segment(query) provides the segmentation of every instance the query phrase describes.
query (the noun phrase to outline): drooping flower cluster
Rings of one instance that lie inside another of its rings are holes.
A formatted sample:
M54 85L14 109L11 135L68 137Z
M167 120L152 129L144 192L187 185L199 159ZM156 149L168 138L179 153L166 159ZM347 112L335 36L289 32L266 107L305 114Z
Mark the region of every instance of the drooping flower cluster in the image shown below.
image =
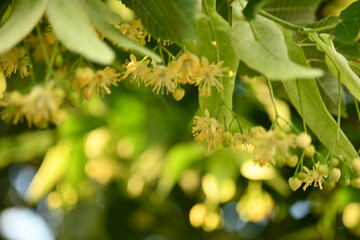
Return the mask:
M30 127L34 125L38 127L46 127L49 122L57 124L62 121L63 116L60 107L64 98L64 92L62 89L54 87L54 82L50 82L45 86L38 85L32 88L31 92L26 95L24 95L17 91L6 93L5 97L1 100L0 105L2 107L1 116L2 120L16 124L26 119L29 126Z
M119 81L121 81L120 74L121 73L117 73L115 69L110 67L106 67L102 70L97 70L96 72L92 69L88 67L80 68L76 70L73 84L73 88L81 93L84 98L88 100L92 99L96 93L100 93L104 96L106 94L110 94L111 92L109 87L112 85L117 86Z
M227 68L222 66L223 62L216 63L210 63L205 57L201 57L201 62L197 56L189 52L185 52L176 60L170 61L167 66L154 63L150 66L150 61L148 60L137 61L136 57L132 53L130 56L130 60L124 65L125 71L122 76L122 79L128 79L138 85L142 84L153 87L153 90L158 94L165 94L174 93L176 89L181 89L180 84L189 84L198 86L200 96L210 96L213 87L218 91L223 91L223 86L221 82L221 78L226 76Z
M0 72L4 72L4 73L6 77L10 77L12 75L11 74L19 72L20 76L22 77L26 77L30 75L29 69L31 67L27 56L26 55L25 49L22 47L14 47L14 48L2 54L0 54Z

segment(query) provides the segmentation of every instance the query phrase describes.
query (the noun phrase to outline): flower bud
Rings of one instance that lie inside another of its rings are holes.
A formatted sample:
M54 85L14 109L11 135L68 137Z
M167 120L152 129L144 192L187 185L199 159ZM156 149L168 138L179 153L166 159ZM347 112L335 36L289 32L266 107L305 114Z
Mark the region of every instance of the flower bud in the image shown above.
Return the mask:
M315 147L312 145L310 145L306 147L303 151L305 156L310 157L314 156L315 152Z
M343 177L339 182L340 185L344 187L351 185L350 184L350 179L346 177Z
M302 181L296 177L291 177L288 179L288 183L290 187L293 190L291 191L295 191L302 185Z
M360 177L358 177L356 178L351 180L351 186L355 188L360 188Z
M360 172L360 157L357 157L353 159L352 162L352 166L355 171Z
M297 175L297 178L301 180L304 180L307 176L307 174L306 173L302 171L303 172L299 172Z
M323 176L327 176L328 174L328 167L326 165L322 164L317 168L318 173Z
M296 166L298 162L298 156L294 155L291 156L287 158L286 159L286 164L290 167L296 167Z
M177 101L179 101L183 98L185 94L185 90L183 88L177 87L179 88L176 88L172 94L173 98Z
M300 148L303 149L307 148L311 143L311 136L309 134L305 133L302 133L296 137L295 140L296 145Z
M340 180L341 174L341 170L338 168L332 168L330 172L329 176L332 181L337 182Z

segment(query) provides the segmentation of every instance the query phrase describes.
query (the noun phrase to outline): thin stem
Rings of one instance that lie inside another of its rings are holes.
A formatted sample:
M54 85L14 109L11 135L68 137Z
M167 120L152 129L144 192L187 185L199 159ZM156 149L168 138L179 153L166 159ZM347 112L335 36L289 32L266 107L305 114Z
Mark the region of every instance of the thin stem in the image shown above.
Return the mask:
M275 101L275 98L272 86L270 81L267 77L267 82L269 90L272 103L274 108L275 116L274 123L277 124L277 120L279 115L278 112Z
M339 142L340 138L340 132L341 116L341 84L340 80L339 80L338 81L338 108L337 125L338 125L337 128L337 143ZM339 75L338 78L339 79L340 79L340 77ZM340 75L340 73L338 74Z
M299 81L297 80L296 79L296 83L298 91L299 105L300 103L300 109L302 117L303 126L305 133L307 133L307 129L306 124L304 118L305 118L303 110L302 100L300 90L301 89L299 85Z
M279 18L260 9L259 14L271 20L284 26L293 30L298 31L303 28L302 26L293 24Z
M48 56L45 45L42 35L41 29L39 25L37 25L36 28L36 30L40 44L40 47L42 51L44 58L45 61L49 70L52 70L52 66L50 64L49 56Z
M359 107L358 102L355 98L354 100L355 106L357 113L359 121L360 123L360 111Z
M25 40L24 42L24 46L26 53L27 58L28 56L28 60L31 67L30 68L30 73L31 83L35 85L36 83L36 78L32 65L33 67L32 59L30 53L28 44L27 44Z

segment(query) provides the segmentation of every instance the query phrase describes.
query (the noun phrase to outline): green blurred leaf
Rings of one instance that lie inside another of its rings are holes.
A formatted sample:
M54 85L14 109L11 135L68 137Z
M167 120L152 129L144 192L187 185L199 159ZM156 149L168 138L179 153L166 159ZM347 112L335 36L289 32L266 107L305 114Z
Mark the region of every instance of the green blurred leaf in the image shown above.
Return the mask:
M43 15L47 4L47 0L19 0L15 2L11 14L7 21L0 27L0 54L1 54L9 50L15 46L26 36L31 32L38 22Z
M359 1L355 1L355 2L349 5L345 10L341 12L340 16L341 22L336 26L335 31L335 35L338 40L346 42L354 40L358 35L360 28L360 3Z
M3 138L0 141L0 147L1 145L0 154L0 168L3 168L10 164L14 162L29 161L43 156L49 147L53 145L55 141L54 131L46 130L48 131L37 131L25 132L19 135Z
M197 55L206 57L209 61L209 63L216 63L223 61L223 66L229 68L234 74L230 77L222 77L222 83L224 88L223 92L218 92L217 90L213 89L210 97L199 97L199 103L202 114L206 108L212 113L216 110L219 110L219 105L223 104L227 107L221 109L220 113L224 115L218 116L218 121L228 123L232 120L232 114L230 110L232 109L232 95L234 90L235 76L239 62L239 60L232 47L231 41L230 28L229 24L217 13L215 2L214 0L203 1L203 9L204 13L199 16L196 21L197 37L197 47L196 51Z
M141 20L146 29L155 37L164 40L169 40L180 43L191 40L195 40L195 30L194 26L197 2L193 0L123 0L121 1L128 7L132 9Z
M156 54L150 50L144 47L132 40L127 37L114 27L114 24L119 24L118 20L122 20L119 16L113 12L103 3L96 0L89 1L83 1L89 13L90 19L94 24L97 30L106 37L116 43L123 48L127 50L151 57L158 62L161 62L161 58ZM113 19L112 15L116 15L118 18Z
M346 162L350 160L357 154L353 146L340 128L339 130L337 124L326 108L323 102L315 79L309 79L307 80L300 80L283 82L284 86L289 98L294 106L302 117L305 122L324 145L334 154L345 157ZM307 61L303 52L292 40L292 34L286 33L286 38L289 51L289 56L300 64L307 65ZM339 140L337 137L339 132Z
M243 15L249 20L252 20L260 9L264 7L270 0L249 0L246 6L243 11Z
M69 154L72 147L72 142L67 139L63 139L53 147L48 150L42 163L34 178L32 180L25 195L27 201L32 204L36 203L55 186L55 185L64 175L68 166Z
M263 10L291 23L301 25L305 25L314 22L316 19L316 12L322 0L291 0L293 1L285 0L271 0L263 9Z
M56 35L63 44L72 51L82 55L92 61L102 64L111 64L115 58L115 54L109 46L99 39L96 32L92 26L88 14L79 0L68 1L66 0L51 0L48 5L47 12L48 19L51 24Z
M326 34L321 34L318 37L317 33L310 33L309 35L311 40L313 40L317 45L318 49L325 53L325 61L331 73L344 84L354 97L360 100L360 80L358 76L354 73L349 64L344 56L337 52L330 37L330 35Z
M193 142L188 143L181 143L174 146L169 150L166 156L162 175L160 178L160 182L158 186L158 191L162 197L166 197L181 175L191 164L203 158L204 148L200 144Z
M233 2L232 41L234 49L241 61L251 68L263 74L268 78L272 80L292 80L298 78L307 78L318 77L323 74L322 70L302 66L290 60L287 55L287 50L282 32L276 25L275 23L263 17L259 16L255 19L247 22L241 12L242 8L239 2Z

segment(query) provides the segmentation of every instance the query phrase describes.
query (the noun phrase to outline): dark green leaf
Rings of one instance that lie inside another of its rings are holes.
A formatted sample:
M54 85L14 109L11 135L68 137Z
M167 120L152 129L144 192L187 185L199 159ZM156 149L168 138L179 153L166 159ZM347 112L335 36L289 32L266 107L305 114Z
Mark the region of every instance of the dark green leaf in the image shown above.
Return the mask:
M15 46L26 36L31 32L38 22L43 15L47 4L47 0L20 0L15 2L13 9L10 16L6 22L0 27L0 54L1 54L9 50Z
M233 46L236 53L245 64L251 68L261 73L271 80L292 80L298 78L309 78L321 76L323 72L319 69L308 68L297 64L289 59L285 42L284 37L281 31L274 22L263 17L259 16L255 19L251 21L246 21L242 14L242 8L239 2L233 2L232 40Z
M82 55L92 61L102 64L111 64L115 58L115 53L102 41L98 37L96 32L93 28L86 11L79 0L68 1L66 0L53 0L48 3L47 12L48 19L51 24L56 35L63 44L72 51Z
M355 1L355 2L348 6L345 10L341 12L340 16L341 22L336 26L335 33L336 37L338 40L346 42L354 40L357 36L359 32L360 28L360 1Z
M349 162L357 153L353 146L341 129L339 129L337 124L326 108L323 102L315 80L313 79L309 79L307 80L300 80L283 82L286 91L292 103L302 117L305 122L311 129L321 142L333 153L339 156L343 156ZM292 34L286 34L287 43L289 51L289 55L292 60L296 61L300 64L307 65L307 61L301 48L294 44L292 38Z
M196 1L192 0L123 0L122 2L128 7L132 9L141 20L146 29L150 32L151 35L157 38L161 38L163 40L170 40L179 43L195 39L195 30L194 26L196 10Z
M244 16L249 20L253 19L259 10L265 6L270 0L249 0L246 6L243 11Z
M264 8L264 10L282 19L295 24L301 25L305 25L314 22L316 18L316 12L320 3L323 1L321 0L271 0Z
M150 50L143 46L130 39L123 34L117 29L113 25L120 22L117 21L120 20L119 15L116 21L114 19L110 20L107 16L111 16L111 13L117 15L109 9L105 4L96 0L92 0L90 1L83 1L89 13L90 19L93 23L98 31L106 37L114 42L123 48L138 53L142 55L146 55L152 58L157 62L161 62L161 58L156 54Z

